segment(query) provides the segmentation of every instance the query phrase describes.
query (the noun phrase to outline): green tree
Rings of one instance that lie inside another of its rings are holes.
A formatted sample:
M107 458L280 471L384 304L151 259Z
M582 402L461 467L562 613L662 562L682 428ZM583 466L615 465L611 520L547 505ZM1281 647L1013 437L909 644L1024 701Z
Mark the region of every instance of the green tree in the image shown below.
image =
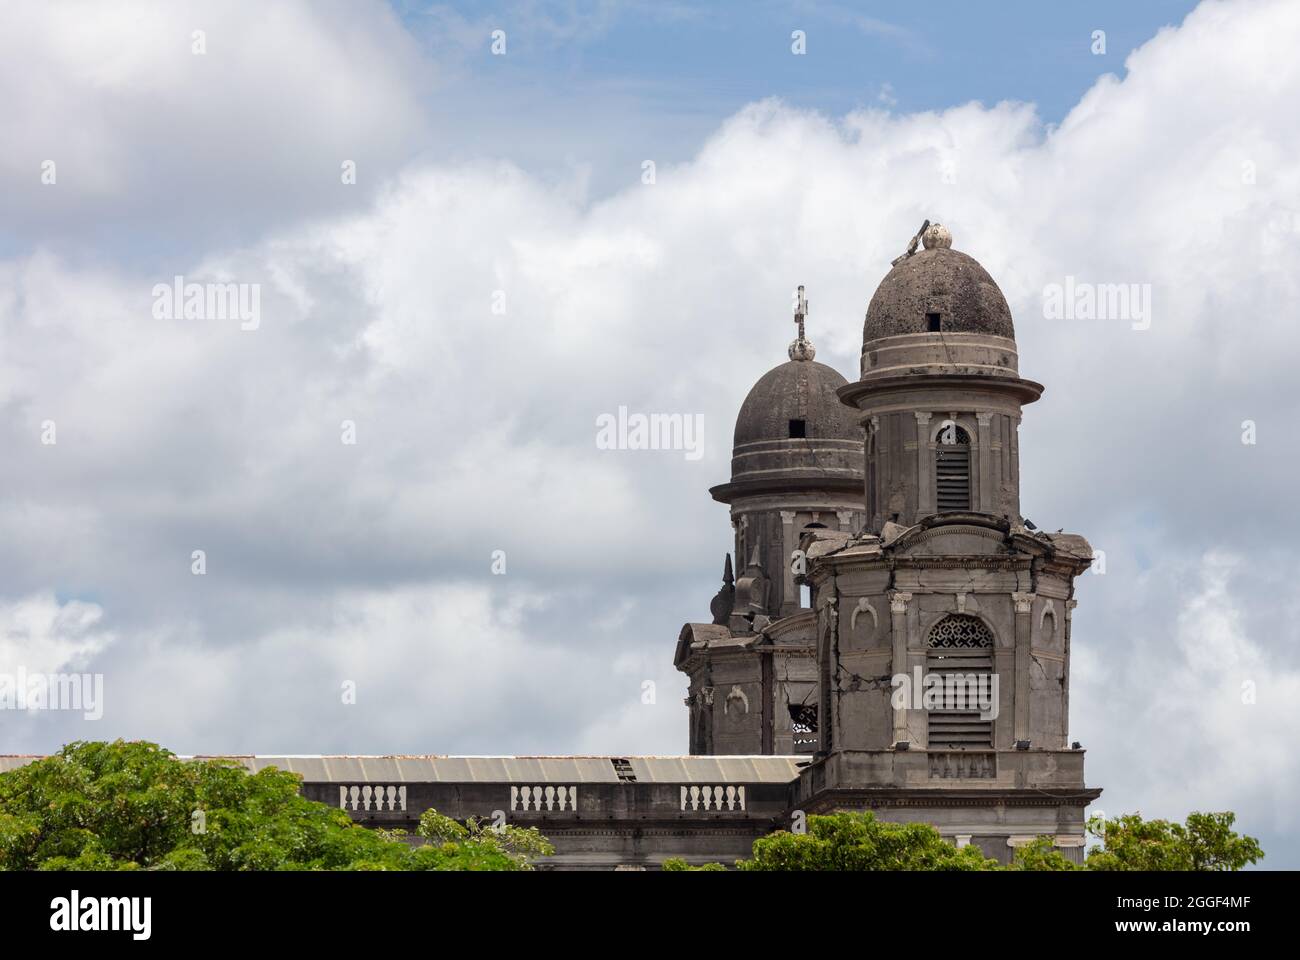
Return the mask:
M684 858L666 858L660 867L666 872L715 872L720 871L725 872L727 868L720 863L712 862L693 867Z
M1145 821L1137 814L1124 815L1107 820L1095 817L1088 821L1088 831L1101 840L1101 845L1089 852L1086 863L1089 870L1200 871L1227 871L1238 870L1263 858L1264 854L1257 840L1249 836L1240 836L1231 829L1236 819L1232 812L1191 813L1184 824L1157 819Z
M871 813L841 813L809 816L806 834L776 833L753 842L753 858L735 863L740 870L829 871L900 870L987 870L1050 871L1099 870L1235 870L1264 857L1256 839L1237 835L1231 828L1236 819L1232 813L1190 814L1185 825L1160 820L1144 821L1136 813L1107 821L1093 818L1088 829L1102 840L1104 845L1091 851L1084 865L1074 863L1054 847L1054 836L1042 836L1016 850L1012 863L1004 868L971 845L958 850L929 825L891 823L877 820ZM663 862L665 871L723 870L719 863L693 867L677 858Z
M73 742L56 754L0 775L0 868L11 870L527 870L531 857L552 852L538 833L510 828L503 836L465 827L466 833L413 847L396 832L375 831L356 825L345 811L303 798L298 775L268 767L252 775L234 760L183 760L151 742ZM424 822L438 817L430 810L420 824L423 837Z
M474 860L494 864L504 858L514 864L513 869L531 870L533 859L554 854L554 846L541 835L537 827L523 828L508 824L486 826L478 818L471 818L463 824L430 808L422 814L417 832L419 836L445 848L449 847Z
M997 869L997 862L984 857L977 847L969 845L960 849L943 839L934 827L921 823L900 824L877 820L872 813L840 812L828 815L808 816L806 833L798 834L782 831L757 839L753 845L753 859L736 862L740 870L821 871L934 870L957 871L976 871Z
M1012 862L1006 869L1018 871L1067 871L1084 869L1079 865L1070 860L1054 847L1055 838L1049 835L1038 837L1029 843L1016 849Z

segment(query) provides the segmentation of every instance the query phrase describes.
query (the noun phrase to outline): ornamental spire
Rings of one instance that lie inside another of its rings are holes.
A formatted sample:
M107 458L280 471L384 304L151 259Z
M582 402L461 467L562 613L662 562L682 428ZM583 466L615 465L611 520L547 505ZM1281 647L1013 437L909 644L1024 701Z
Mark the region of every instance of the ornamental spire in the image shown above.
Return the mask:
M794 321L797 326L797 339L789 346L788 353L791 360L800 360L811 361L815 355L815 347L805 336L805 321L808 311L808 303L805 297L805 287L801 284L797 289L797 297L794 315Z

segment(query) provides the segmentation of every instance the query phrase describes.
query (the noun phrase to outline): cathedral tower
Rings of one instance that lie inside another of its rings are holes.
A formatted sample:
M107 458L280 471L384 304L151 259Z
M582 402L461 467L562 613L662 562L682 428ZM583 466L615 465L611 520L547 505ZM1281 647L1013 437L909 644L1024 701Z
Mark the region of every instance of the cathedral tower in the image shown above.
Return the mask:
M974 259L953 249L949 231L928 221L877 288L866 313L860 380L837 391L864 428L866 527L857 536L813 528L802 540L816 613L820 732L817 761L800 776L798 806L811 812L847 808L871 809L887 819L930 821L958 843L972 842L1004 861L1010 847L1047 833L1072 857L1082 856L1084 806L1101 792L1083 785L1083 751L1068 738L1070 632L1076 577L1090 565L1091 549L1079 535L1037 533L1020 516L1017 432L1023 405L1039 399L1043 386L1020 377L1011 313L997 285Z
M815 361L815 349L803 330L808 306L800 286L795 317L799 334L788 350L789 360L764 374L749 391L740 409L735 426L730 481L709 490L714 499L729 505L735 536L735 556L748 572L765 579L749 593L738 590L737 613L774 619L792 615L803 607L789 560L805 530L825 528L853 533L862 527L862 433L853 414L840 400L838 393L848 382L834 369Z
M869 529L878 533L887 522L908 526L937 513L966 511L1019 521L1018 429L1022 406L1039 398L1043 386L1018 376L1018 358L1010 310L1000 290L978 261L952 248L948 229L936 224L922 230L923 250L899 257L872 297L866 314L860 380L840 393L845 403L856 407L866 432L866 495Z
M734 754L811 753L817 746L817 709L813 611L801 597L791 556L808 530L828 530L848 535L863 528L862 430L838 394L848 383L835 369L815 361L815 349L804 332L808 305L800 286L795 311L797 337L788 350L788 360L764 374L750 390L740 408L735 427L730 481L710 489L713 498L729 506L735 545L735 573L727 557L723 585L712 605L713 624L686 624L679 641L676 665L690 676L690 752L697 754Z

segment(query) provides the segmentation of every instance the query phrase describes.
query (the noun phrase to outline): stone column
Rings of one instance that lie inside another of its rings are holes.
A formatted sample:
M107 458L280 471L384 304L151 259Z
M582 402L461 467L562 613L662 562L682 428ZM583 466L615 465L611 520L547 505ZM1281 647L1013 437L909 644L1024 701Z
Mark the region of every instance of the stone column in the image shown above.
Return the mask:
M885 470L887 454L884 447L879 416L871 416L870 421L870 433L875 462L873 471L870 464L867 465L867 475L869 483L874 478L874 488L871 492L874 499L875 515L871 522L878 528L882 525L886 517L886 504L882 492L885 486Z
M1029 740L1029 691L1032 633L1032 608L1035 594L1017 592L1012 594L1015 605L1014 712L1014 741Z
M1069 748L1069 701L1070 679L1070 652L1073 610L1078 604L1077 599L1067 599L1064 603L1064 621L1062 625L1063 635L1063 673L1061 749Z
M1019 414L1009 417L1009 434L1007 440L1009 447L1009 485L1013 493L1011 507L1013 521L1018 519L1020 515L1020 496L1018 450L1018 429L1021 418Z
M974 501L975 509L987 513L995 513L995 502L991 481L991 426L992 412L977 412L976 416L978 427L978 499Z
M916 519L933 513L937 510L934 476L935 449L929 438L929 423L932 418L932 412L915 412L917 427L917 478L918 488L917 509L918 515Z
M787 616L798 610L800 606L798 591L793 579L792 560L792 554L796 545L793 541L794 532L793 527L796 514L792 511L780 511L782 526L783 554L784 559L783 594L780 609L782 616Z
M908 671L908 642L907 607L912 598L912 593L893 591L890 596L892 636L892 652L891 671L892 675L906 675ZM909 739L907 729L907 711L903 708L894 708L893 713L893 743Z

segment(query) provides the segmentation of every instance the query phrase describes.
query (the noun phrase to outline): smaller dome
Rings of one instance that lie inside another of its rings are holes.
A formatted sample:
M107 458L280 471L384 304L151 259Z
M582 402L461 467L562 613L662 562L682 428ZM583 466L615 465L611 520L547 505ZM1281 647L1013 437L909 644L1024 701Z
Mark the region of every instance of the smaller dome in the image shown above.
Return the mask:
M775 367L757 381L741 406L735 429L730 482L710 489L715 499L732 504L737 497L814 490L861 494L863 479L863 437L855 411L840 401L837 391L848 383L845 378L832 368L809 359L794 359Z
M771 370L757 381L742 404L735 427L734 442L735 447L754 442L791 439L791 423L802 422L805 439L839 439L859 441L861 436L852 411L839 400L837 390L848 381L833 368L809 359L793 359Z

